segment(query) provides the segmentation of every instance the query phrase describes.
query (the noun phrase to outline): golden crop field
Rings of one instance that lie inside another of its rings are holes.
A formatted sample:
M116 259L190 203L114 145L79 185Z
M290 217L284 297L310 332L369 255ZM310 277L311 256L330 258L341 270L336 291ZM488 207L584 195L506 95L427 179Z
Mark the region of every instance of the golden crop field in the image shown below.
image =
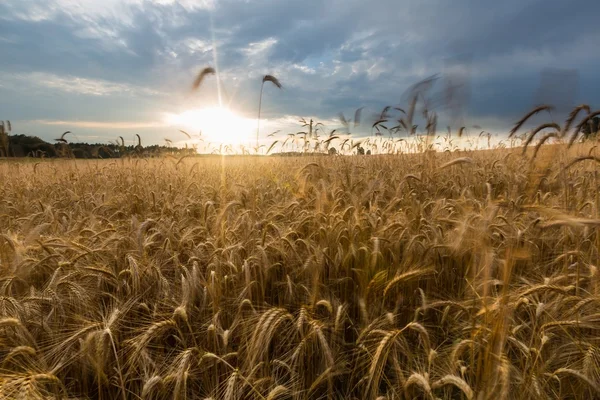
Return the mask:
M125 158L108 160L0 160L0 398L13 399L499 399L598 398L600 394L600 196L599 160L591 143L566 148L560 145L543 147L534 163L518 149L367 156Z

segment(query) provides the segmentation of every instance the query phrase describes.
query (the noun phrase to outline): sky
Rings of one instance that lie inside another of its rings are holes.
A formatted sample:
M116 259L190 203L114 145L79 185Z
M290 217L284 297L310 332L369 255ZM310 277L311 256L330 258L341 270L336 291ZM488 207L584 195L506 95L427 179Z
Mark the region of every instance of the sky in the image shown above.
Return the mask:
M188 139L178 130L183 129L195 137L202 128L213 129L213 142L223 131L218 122L249 132L248 143L254 134L262 76L272 74L282 82L282 91L267 83L264 88L262 104L261 141L274 130L281 130L268 140L301 130L300 117L325 123L326 132L340 127L339 112L350 119L357 108L363 107L363 122L353 134L360 137L371 133L371 123L386 105L408 107L411 86L434 75L437 79L426 94L431 100L429 108L438 114L438 128L465 126L472 131L484 130L501 135L522 115L537 103L552 102L560 106L556 114L539 118L560 119L560 110L583 102L597 107L600 102L600 53L596 51L600 38L600 2L596 0L427 0L331 1L305 0L1 0L0 11L0 119L11 120L15 133L32 134L49 141L70 129L71 141L110 142L123 135L130 143L138 133L145 144L164 143L165 137L179 144ZM219 76L208 76L197 92L190 89L198 71L207 66L216 67ZM231 114L215 111L218 106L230 108ZM453 88L453 101L447 101L448 87Z

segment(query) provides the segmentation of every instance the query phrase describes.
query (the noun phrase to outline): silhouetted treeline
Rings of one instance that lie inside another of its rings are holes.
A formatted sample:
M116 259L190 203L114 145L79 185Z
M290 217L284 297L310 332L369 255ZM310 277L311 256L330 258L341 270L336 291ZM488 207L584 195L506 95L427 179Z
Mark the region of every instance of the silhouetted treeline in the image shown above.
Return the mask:
M152 157L169 154L182 156L196 154L195 149L191 148L184 149L155 145L148 146L144 147L140 146L123 146L115 144L110 144L68 143L60 142L53 144L47 142L37 137L20 134L16 135L6 135L5 142L0 148L0 157L20 157L53 158L57 157L76 158L117 158L129 156Z
M587 124L583 126L582 131L583 134L586 139L592 137L596 136L598 132L600 129L600 117L595 116L597 117L592 118Z

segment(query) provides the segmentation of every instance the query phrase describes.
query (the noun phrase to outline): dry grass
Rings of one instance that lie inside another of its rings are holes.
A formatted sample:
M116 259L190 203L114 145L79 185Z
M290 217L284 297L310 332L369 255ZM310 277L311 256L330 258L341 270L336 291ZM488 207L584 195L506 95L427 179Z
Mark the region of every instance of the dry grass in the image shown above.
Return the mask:
M590 156L590 147L554 145L526 151L503 149L473 152L358 157L127 159L97 161L51 160L40 163L14 161L0 164L0 398L157 399L400 399L593 398L599 396L600 334L599 226L600 202L597 158Z

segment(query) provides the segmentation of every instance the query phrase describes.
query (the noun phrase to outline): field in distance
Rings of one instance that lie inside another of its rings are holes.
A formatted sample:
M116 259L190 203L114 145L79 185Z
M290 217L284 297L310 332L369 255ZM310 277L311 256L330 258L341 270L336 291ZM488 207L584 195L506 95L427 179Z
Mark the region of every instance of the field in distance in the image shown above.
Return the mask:
M600 176L596 147L590 142L567 149L563 146L544 146L535 160L516 149L381 156L181 158L86 160L0 160L0 398L49 399L426 399L593 398L600 397L600 276Z

